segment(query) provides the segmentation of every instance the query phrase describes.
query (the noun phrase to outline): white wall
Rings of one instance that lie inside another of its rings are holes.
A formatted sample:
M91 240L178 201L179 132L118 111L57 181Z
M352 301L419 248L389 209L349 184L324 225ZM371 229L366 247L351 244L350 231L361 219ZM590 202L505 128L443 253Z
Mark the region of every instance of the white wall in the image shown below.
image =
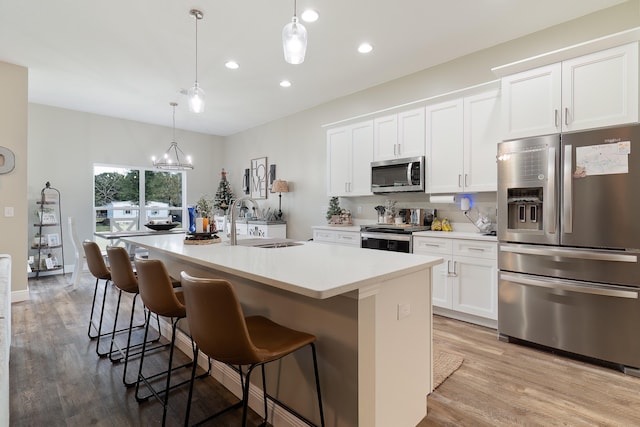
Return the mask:
M640 26L640 1L632 0L626 3L532 35L493 47L411 75L333 101L302 112L226 138L226 164L234 171L239 171L248 166L251 158L267 156L269 164L276 163L278 177L292 182L289 193L282 196L282 208L288 223L288 238L307 239L312 236L311 226L324 223L329 200L325 186L326 164L325 131L320 126L413 101L434 96L496 79L490 68L634 27ZM393 195L400 207L436 207L453 222L469 223L455 205L430 205L425 194ZM371 196L347 199L341 198L341 206L350 209L357 219L376 219L374 205L383 204L385 197ZM477 196L481 207L488 209L495 205L495 192ZM269 199L261 204L277 208L277 195L269 195ZM235 193L240 191L241 181L232 182ZM362 215L357 214L357 206L362 206ZM416 52L416 55L425 54L429 52Z
M27 226L28 209L27 204L27 108L28 70L23 67L0 62L0 133L0 145L9 149L15 154L15 167L12 172L0 175L0 253L10 254L12 259L11 280L12 292L22 295L17 299L26 299L27 279L26 267L27 239L24 231ZM14 207L14 217L4 217L4 207Z
M28 194L29 218L29 227L20 239L26 241L34 233L33 226L35 203L39 198L41 189L47 181L61 192L61 204L65 244L65 261L67 265L73 264L73 254L68 235L66 217L75 216L79 239L92 238L93 226L93 163L103 163L130 166L147 166L151 164L151 155L162 155L170 145L172 138L171 128L29 103L29 149ZM187 200L189 204L194 204L201 194L206 193L213 197L217 188L224 157L224 145L219 137L176 129L176 137L180 148L187 154L193 154L195 170L187 172L188 193ZM13 260L26 258L24 252ZM179 124L179 112L175 119Z

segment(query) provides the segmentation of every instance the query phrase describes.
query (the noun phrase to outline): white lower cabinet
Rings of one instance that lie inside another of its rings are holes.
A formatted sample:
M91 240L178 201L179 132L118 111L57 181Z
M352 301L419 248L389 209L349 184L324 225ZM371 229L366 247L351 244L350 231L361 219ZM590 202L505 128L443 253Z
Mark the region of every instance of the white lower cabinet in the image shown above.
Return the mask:
M414 253L419 254L443 257L445 262L432 269L432 300L435 313L457 318L487 326L494 326L497 319L497 243L492 241L434 237L414 236Z
M249 222L247 223L236 223L236 234L238 235L255 237L274 238L286 238L286 224L262 224Z
M331 244L349 246L360 247L360 231L342 230L334 230L320 227L316 228L314 226L313 233L313 238L314 242L326 243Z

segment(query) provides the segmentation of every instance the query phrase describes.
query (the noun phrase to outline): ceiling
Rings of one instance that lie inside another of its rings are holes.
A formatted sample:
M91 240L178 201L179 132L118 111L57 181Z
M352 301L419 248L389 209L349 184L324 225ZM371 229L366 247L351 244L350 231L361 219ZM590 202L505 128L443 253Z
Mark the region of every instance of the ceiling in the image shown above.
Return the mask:
M0 0L0 61L29 67L29 102L37 103L171 127L172 115L170 101L179 102L175 127L215 135L230 135L367 88L619 3L625 0L453 0L298 0L298 15L303 9L313 8L321 14L318 21L306 24L309 40L305 62L299 66L285 63L282 51L281 30L293 15L293 0L237 0L184 2L172 0L113 0L100 2L84 0ZM202 9L205 18L198 23L198 80L206 95L206 111L198 115L188 112L186 97L179 92L193 85L195 78L195 23L188 11L193 8ZM357 45L363 41L373 43L374 51L366 56L356 52ZM231 58L240 64L239 70L228 70L223 64ZM286 89L279 86L281 79L289 79L293 85Z

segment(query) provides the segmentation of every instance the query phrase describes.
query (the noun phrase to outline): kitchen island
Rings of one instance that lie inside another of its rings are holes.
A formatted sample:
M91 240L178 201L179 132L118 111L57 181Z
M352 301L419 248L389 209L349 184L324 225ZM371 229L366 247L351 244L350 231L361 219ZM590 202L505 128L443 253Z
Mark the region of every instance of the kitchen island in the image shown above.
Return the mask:
M225 278L233 283L246 315L260 314L289 327L316 334L325 417L328 426L415 426L426 414L426 396L432 390L431 267L442 262L442 258L376 251L306 242L300 245L280 248L262 248L239 245L231 246L226 242L209 245L185 245L181 234L128 238L129 243L148 249L150 257L163 260L172 275L177 276L183 270L192 275ZM317 408L310 354L299 352L267 367L268 392L317 423ZM233 391L239 393L237 375L217 364L216 378ZM272 425L302 425L282 410L276 410ZM260 413L259 391L256 387L255 396L250 401L253 408Z

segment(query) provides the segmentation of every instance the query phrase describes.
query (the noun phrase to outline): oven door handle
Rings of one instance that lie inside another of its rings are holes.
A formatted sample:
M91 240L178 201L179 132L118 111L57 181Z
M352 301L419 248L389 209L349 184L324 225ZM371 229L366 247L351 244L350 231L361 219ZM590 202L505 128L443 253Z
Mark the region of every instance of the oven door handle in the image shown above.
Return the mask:
M631 299L638 299L638 291L625 290L611 285L596 283L590 283L574 281L564 279L534 278L519 274L500 272L500 279L514 283L552 289L587 294L624 298Z
M411 234L403 235L387 233L365 232L360 233L362 239L372 238L379 239L395 241L411 241Z
M544 248L526 247L502 244L498 249L502 252L507 252L519 254L536 255L542 256L557 257L603 261L623 262L632 263L637 263L638 259L637 255L614 253L606 253L587 250L583 250L572 248L571 250L559 248Z

